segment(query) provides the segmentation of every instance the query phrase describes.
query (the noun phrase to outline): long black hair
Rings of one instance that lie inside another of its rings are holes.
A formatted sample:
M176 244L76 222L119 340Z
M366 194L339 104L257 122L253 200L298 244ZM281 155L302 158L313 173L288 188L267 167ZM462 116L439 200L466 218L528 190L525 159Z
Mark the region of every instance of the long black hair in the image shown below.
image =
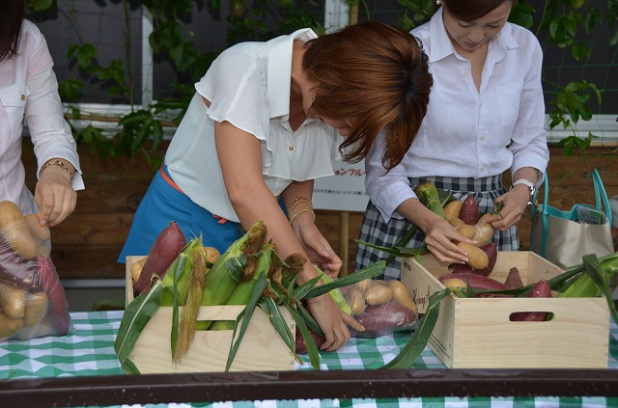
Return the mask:
M17 54L22 25L25 17L25 0L0 0L0 62L10 58Z

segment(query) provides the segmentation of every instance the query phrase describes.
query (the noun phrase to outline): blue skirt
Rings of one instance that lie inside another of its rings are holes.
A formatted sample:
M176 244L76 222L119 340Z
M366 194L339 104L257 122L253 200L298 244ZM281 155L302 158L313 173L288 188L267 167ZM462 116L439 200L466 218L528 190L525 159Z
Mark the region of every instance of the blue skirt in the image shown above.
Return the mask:
M176 189L162 177L161 171L157 171L151 183L134 216L128 237L117 261L124 264L127 256L147 255L159 234L170 225L170 221L175 221L185 235L187 242L201 234L204 246L214 247L222 254L236 240L245 232L240 223L222 219L211 213L193 202L184 194ZM165 164L162 169L170 180Z

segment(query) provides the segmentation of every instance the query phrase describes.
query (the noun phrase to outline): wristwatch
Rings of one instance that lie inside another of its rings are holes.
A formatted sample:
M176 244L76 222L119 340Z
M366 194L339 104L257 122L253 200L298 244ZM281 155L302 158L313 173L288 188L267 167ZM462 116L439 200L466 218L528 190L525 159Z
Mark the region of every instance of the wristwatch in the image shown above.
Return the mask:
M534 183L530 182L529 180L523 179L518 179L512 183L511 189L513 189L516 185L521 184L523 184L527 186L529 190L530 194L530 199L528 203L528 205L532 205L537 192L537 189Z

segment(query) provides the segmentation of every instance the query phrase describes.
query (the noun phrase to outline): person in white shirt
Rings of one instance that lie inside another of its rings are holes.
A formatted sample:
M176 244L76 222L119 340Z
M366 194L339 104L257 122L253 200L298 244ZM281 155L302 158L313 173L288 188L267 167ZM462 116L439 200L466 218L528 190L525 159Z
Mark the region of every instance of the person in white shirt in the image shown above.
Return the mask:
M281 257L299 253L308 259L297 281L303 284L317 275L312 263L331 276L337 276L342 263L316 225L311 199L314 179L334 174L332 159L339 158L340 148L348 161L364 158L381 128L386 130L384 163L388 166L396 165L403 157L419 127L427 105L432 82L426 59L415 38L405 31L383 23L360 23L320 37L308 28L264 42L244 42L228 48L212 64L205 75L195 86L197 91L170 144L162 167L153 180L135 215L128 238L118 260L123 263L127 255L146 255L160 232L174 220L189 238L202 234L204 244L222 252L245 231L261 218ZM338 308L329 295L323 295L309 301L309 309L325 333L324 350L334 350L346 343L351 335L346 324L362 330L361 326Z
M426 244L429 251L441 262L464 263L468 256L454 242L474 243L420 203L413 190L424 180L433 180L437 187L448 191L460 200L472 193L479 204L479 213L495 213L495 203L502 202L503 208L485 220L494 227L493 241L501 251L519 250L517 225L531 198L531 193L542 181L549 159L549 154L544 127L545 108L541 80L542 50L534 34L522 27L507 22L512 6L511 0L440 0L436 11L431 20L410 32L420 39L429 57L430 71L434 79L428 110L418 134L404 160L390 172L381 165L382 143L376 143L366 160L366 187L370 200L364 217L359 239L381 246L393 247L403 228L411 224L419 228L406 247L417 247ZM356 258L356 267L361 268L378 260L387 258L388 254L365 245L359 245ZM401 258L395 258L385 269L384 279L400 279ZM509 191L502 185L501 176L507 170L511 172L514 187Z
M25 19L25 0L5 0L0 3L0 88L0 201L10 201L18 205L24 214L37 213L40 223L52 227L62 222L75 209L77 196L76 191L84 188L76 145L69 126L64 117L56 77L53 71L53 62L43 35L33 23ZM25 170L22 160L22 151L24 120L27 124L37 161L37 173L38 179L33 196L25 184Z

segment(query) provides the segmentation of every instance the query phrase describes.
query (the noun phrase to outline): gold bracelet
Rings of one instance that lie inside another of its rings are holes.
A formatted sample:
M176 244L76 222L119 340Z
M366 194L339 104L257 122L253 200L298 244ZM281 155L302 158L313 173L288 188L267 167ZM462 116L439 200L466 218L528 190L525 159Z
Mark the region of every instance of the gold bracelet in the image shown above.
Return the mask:
M310 207L311 208L313 208L312 202L309 198L301 196L295 198L290 205L289 210L291 211L294 207L302 202L306 202Z
M289 217L289 221L292 226L297 217L306 212L311 214L314 222L315 222L316 216L314 211L313 210L313 209L308 208L304 208Z
M41 168L41 173L48 167L52 165L56 165L59 166L67 172L72 179L73 175L73 174L66 164L61 160L59 159L54 159L47 161Z

